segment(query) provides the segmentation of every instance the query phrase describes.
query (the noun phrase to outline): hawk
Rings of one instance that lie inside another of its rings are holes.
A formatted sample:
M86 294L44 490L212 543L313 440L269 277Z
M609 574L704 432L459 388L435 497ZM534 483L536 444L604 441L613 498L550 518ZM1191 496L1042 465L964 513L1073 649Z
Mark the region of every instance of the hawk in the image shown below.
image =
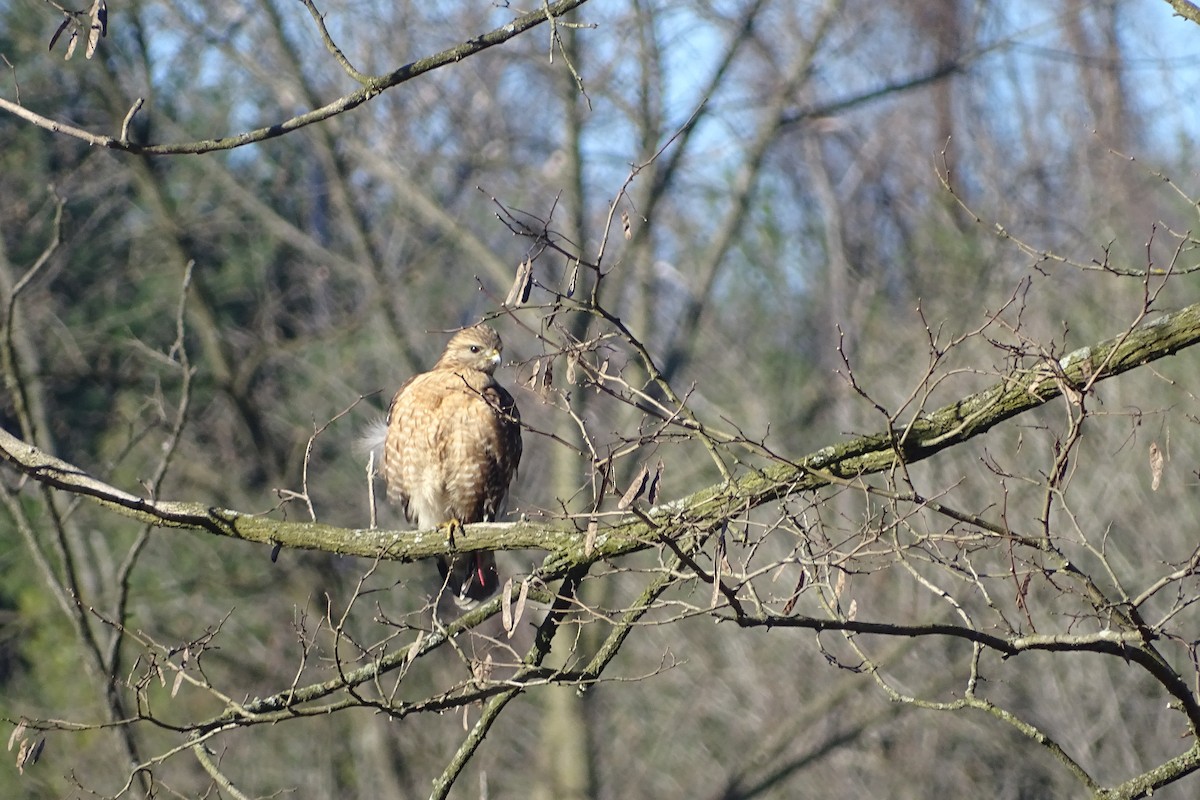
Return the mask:
M465 524L497 520L505 511L508 488L516 472L522 452L519 413L513 398L492 376L501 362L502 342L495 329L483 324L456 332L431 370L408 379L398 390L389 408L381 467L389 500L399 504L419 529ZM493 552L476 552L438 559L445 586L460 607L469 608L493 594L500 585Z

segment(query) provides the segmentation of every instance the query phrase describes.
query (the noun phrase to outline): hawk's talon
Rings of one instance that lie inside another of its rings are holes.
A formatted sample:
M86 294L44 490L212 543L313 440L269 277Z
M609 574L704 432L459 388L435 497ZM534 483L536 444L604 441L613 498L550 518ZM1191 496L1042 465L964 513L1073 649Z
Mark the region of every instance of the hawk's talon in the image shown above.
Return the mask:
M437 529L444 532L446 537L448 547L453 551L455 548L455 533L463 531L464 527L462 521L457 518L450 518L452 519L438 525Z

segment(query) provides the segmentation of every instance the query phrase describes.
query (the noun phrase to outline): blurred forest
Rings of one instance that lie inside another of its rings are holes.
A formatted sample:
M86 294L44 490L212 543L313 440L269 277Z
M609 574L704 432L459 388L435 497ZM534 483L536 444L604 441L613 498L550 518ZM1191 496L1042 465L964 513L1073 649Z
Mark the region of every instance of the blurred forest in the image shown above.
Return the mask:
M0 707L10 754L0 776L2 797L675 798L1196 797L1200 782L1200 532L1188 497L1200 478L1200 322L1197 249L1200 9L1184 0L1006 2L803 0L601 0L542 3L113 0L76 11L49 0L0 0L0 501ZM371 530L368 466L357 440L406 378L431 366L453 330L485 318L506 340L499 380L515 394L527 431L507 523L468 528L458 542L410 534L393 508ZM431 555L454 546L498 548L504 592L465 614L439 601Z

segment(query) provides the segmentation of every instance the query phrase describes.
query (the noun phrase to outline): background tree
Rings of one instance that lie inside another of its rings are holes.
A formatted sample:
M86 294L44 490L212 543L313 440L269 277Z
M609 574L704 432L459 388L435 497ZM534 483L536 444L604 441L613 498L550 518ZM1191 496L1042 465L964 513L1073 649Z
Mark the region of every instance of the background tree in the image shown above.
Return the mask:
M1147 0L1101 3L561 3L529 9L463 4L252 2L208 8L157 0L78 11L20 0L0 6L5 82L0 101L0 235L3 499L0 672L14 768L0 772L0 792L38 796L547 796L1045 795L1192 796L1200 762L1191 450L1196 437L1193 134L1195 7ZM405 377L430 365L454 327L493 317L513 361L504 372L529 427L511 523L473 528L456 546L501 548L504 595L460 617L435 599L429 557L451 546L439 537L403 535L386 508L372 531L358 433Z

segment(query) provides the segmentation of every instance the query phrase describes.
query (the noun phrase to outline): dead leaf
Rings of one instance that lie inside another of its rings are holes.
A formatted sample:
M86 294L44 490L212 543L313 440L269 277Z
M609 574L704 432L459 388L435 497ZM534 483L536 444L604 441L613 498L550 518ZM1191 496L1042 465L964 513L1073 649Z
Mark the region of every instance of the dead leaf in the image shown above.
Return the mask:
M504 302L507 307L518 307L528 301L531 292L533 275L531 259L527 258L520 263L517 269L514 281Z
M88 42L85 51L85 57L90 60L94 55L100 38L107 35L107 7L104 0L94 0L90 13L91 21L89 29Z
M513 631L513 617L511 603L511 593L513 586L513 581L510 576L506 581L501 592L501 596L502 626L510 639Z
M475 680L481 683L489 680L492 673L494 664L492 654L488 653L483 660L474 660L472 663L472 670Z
M644 463L627 490L618 503L618 510L624 510L628 508L642 495L646 488L649 478L649 471Z
M659 459L647 490L647 501L652 506L656 504L658 498L660 486L660 481L664 468L663 460Z
M573 297L576 289L579 270L579 262L576 261L571 273L566 290L566 296L568 299Z
M632 233L629 213L627 210L623 210L621 216L624 237L627 241L632 239Z
M1083 402L1083 394L1066 380L1060 380L1059 383L1063 396L1074 406L1081 406Z
M1164 467L1164 456L1156 442L1151 442L1149 449L1149 456L1152 481L1152 491L1157 491L1160 485Z
M71 23L72 25L72 20L69 16L61 23L51 38L48 48L48 52L51 51L62 34Z
M524 611L527 603L529 590L529 579L523 581L519 590L517 600L513 610L513 629L508 634L510 639L523 617Z
M425 632L419 632L417 637L409 648L405 658L404 667L406 669L411 665L419 653L425 636Z
M27 728L27 722L22 718L11 735L8 744L8 750L11 751L17 739L19 739Z
M590 520L587 527L584 545L584 552L585 556L589 556L595 551L595 541L598 529L598 522L595 520Z
M1027 387L1029 394L1039 400L1044 399L1039 392L1043 383L1053 378L1055 373L1044 364L1038 364L1032 371L1032 378Z
M799 597L806 583L806 574L802 569L795 588L792 594L782 610L783 615L789 615L794 609L797 603Z
M64 60L70 60L74 53L78 43L79 35L79 31L78 27L74 27L71 32L68 42L67 49L65 55Z
M848 611L846 616L849 621L855 621L857 614L857 599L852 599L850 603Z
M536 392L544 401L551 390L553 382L553 369L551 359L539 359L533 361L533 368L532 373L526 383L527 387Z
M28 739L22 739L17 755L16 764L19 773L23 774L26 765L36 764L45 747L45 738L41 738L34 742Z
M725 554L726 542L723 534L717 537L716 550L716 555L714 559L713 582L713 591L711 603L712 608L716 608L720 597L720 593L722 570L723 566L728 564Z
M175 698L184 679L184 672L181 670L176 673L170 693L170 698Z

